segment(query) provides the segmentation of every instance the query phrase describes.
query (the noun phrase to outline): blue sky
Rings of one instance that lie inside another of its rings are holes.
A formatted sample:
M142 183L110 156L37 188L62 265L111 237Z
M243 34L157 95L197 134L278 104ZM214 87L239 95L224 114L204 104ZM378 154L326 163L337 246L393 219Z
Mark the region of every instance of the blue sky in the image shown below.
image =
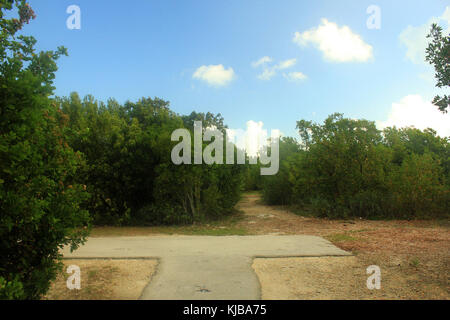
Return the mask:
M450 135L448 117L437 113L428 103L436 92L432 70L419 56L425 44L418 35L427 31L430 21L437 21L446 28L450 17L450 7L447 1L330 1L305 1L195 0L189 1L147 0L116 1L96 0L29 0L37 15L37 19L24 29L24 33L34 35L38 40L38 49L51 50L62 44L68 48L70 57L59 60L59 69L55 83L57 95L64 96L75 90L82 95L91 94L103 102L112 97L121 102L155 96L170 101L172 110L183 115L192 111L222 113L229 127L245 129L249 120L263 123L265 129L280 129L286 135L295 135L296 121L302 119L321 121L330 113L341 112L350 117L378 121L379 125L409 124L434 127L443 135ZM81 30L69 30L65 22L70 15L65 11L69 5L77 5L81 10ZM372 4L379 6L381 20L380 29L368 29L366 22L370 15L365 10ZM340 36L349 41L345 44L350 50L345 51ZM255 67L255 63L264 57L267 62ZM326 35L329 30L336 30L336 36ZM260 75L266 70L266 77Z

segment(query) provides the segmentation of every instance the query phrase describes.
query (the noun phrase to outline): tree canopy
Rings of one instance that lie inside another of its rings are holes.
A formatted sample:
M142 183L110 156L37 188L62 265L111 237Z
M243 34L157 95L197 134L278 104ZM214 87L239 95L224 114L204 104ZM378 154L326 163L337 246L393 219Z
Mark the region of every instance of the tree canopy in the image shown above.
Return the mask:
M446 36L443 32L442 28L436 24L432 24L430 32L427 37L432 39L426 50L426 61L433 65L435 69L436 87L443 88L450 87L450 34ZM448 112L450 104L450 95L445 94L442 96L436 95L433 100L433 103L444 113Z
M262 185L264 199L271 204L287 204L297 206L301 212L310 212L316 215L335 218L362 217L371 219L376 218L448 218L450 203L450 152L449 139L437 136L435 131L428 129L423 131L413 128L387 128L380 132L372 121L344 118L342 114L332 114L321 125L304 120L297 121L297 128L301 137L301 145L294 140L282 139L280 146L280 171L277 176L263 178Z

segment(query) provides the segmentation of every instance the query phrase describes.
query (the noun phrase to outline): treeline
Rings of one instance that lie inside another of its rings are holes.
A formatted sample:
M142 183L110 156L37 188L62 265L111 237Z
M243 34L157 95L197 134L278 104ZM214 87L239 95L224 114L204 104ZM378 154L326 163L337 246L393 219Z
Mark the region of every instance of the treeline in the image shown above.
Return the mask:
M264 200L269 204L278 204L296 206L298 211L322 217L340 218L359 217L372 219L381 218L449 218L450 209L450 152L449 139L437 136L436 132L430 129L422 131L414 128L387 128L382 131L377 129L374 122L344 118L342 114L333 114L326 119L322 125L303 120L296 122L301 139L301 143L292 138L282 138L280 142L280 170L276 176L265 176L259 186L262 190Z
M168 102L157 99L142 99L137 102L128 102L122 105L111 99L105 105L89 95L82 100L74 93L70 97L54 98L54 82L58 58L67 55L67 49L61 46L55 51L36 52L36 39L17 33L37 16L26 0L0 0L0 262L0 299L37 299L47 291L58 270L62 267L60 249L65 246L75 249L85 241L92 224L138 225L188 223L217 218L231 212L239 199L243 184L243 168L238 165L174 165L171 160L171 149L177 142L171 142L171 134L175 129L186 128L192 132L194 121L203 121L203 128L214 126L220 130L226 130L221 115L194 113L182 117L170 110Z
M77 93L72 93L70 97L56 99L59 108L67 117L68 132L67 137L69 146L81 154L83 164L78 170L77 183L86 185L87 191L91 196L85 204L85 209L90 212L95 224L124 225L128 224L143 225L189 223L217 218L231 212L239 199L243 183L243 168L238 165L174 165L171 159L171 151L176 142L171 141L172 132L180 128L185 128L191 131L192 140L194 121L203 121L203 129L213 126L224 132L226 127L220 114L216 115L193 112L186 116L180 116L170 110L169 103L160 99L143 98L137 102L127 102L122 105L111 99L105 104L97 101L90 95L81 100Z

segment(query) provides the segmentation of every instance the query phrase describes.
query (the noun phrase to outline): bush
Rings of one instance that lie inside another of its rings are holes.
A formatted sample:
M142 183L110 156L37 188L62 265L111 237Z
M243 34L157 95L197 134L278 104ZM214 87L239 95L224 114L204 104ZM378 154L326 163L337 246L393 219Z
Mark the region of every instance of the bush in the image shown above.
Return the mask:
M292 172L292 167L295 166L294 163L298 163L298 157L302 156L299 145L294 138L287 137L280 138L279 150L280 164L279 171L276 175L266 176L260 176L262 180L262 197L265 202L271 205L287 205L295 202L292 181L288 180Z
M13 280L8 281L4 278L0 276L0 300L15 300L20 299L25 296L25 292L24 292L22 283L17 275L10 275L7 277Z
M291 204L312 212L321 217L339 218L360 217L371 219L382 218L446 218L449 214L448 209L450 204L449 163L450 148L448 138L439 138L433 130L429 129L423 131L412 128L399 129L387 128L382 132L377 129L372 121L347 119L337 113L327 118L322 126L303 120L298 122L298 127L302 141L301 149L290 149L290 157L283 156L282 143L280 145L280 170L277 176L263 178L263 198L269 204Z
M88 212L80 208L80 203L86 201L88 196L84 186L73 182L82 161L80 154L74 152L67 143L65 138L67 118L48 97L53 94L52 80L57 69L55 61L67 51L61 47L55 52L51 51L34 54L35 41L32 37L14 36L21 26L35 16L26 1L11 1L1 0L0 13L1 36L0 41L0 86L1 90L0 101L0 248L1 255L0 266L0 298L37 299L48 290L51 280L55 278L58 268L62 265L57 261L60 257L59 250L62 246L67 245L74 249L85 240L88 230L89 216ZM12 8L16 3L20 16L20 20L15 19L7 20L3 18L3 10Z
M106 105L89 96L81 100L75 92L70 97L57 99L61 108L69 117L70 133L69 138L71 147L83 154L86 162L78 176L78 181L87 185L88 190L92 195L92 199L84 205L94 218L94 223L98 225L147 225L177 223L191 223L228 214L239 199L242 188L242 170L239 166L219 165L187 165L177 166L173 164L170 156L172 148L178 143L171 141L171 135L174 130L187 127L193 137L193 121L202 121L204 129L211 124L224 131L223 118L219 115L196 113L181 117L170 110L168 102L160 99L143 98L135 103L127 101L123 106L111 99Z

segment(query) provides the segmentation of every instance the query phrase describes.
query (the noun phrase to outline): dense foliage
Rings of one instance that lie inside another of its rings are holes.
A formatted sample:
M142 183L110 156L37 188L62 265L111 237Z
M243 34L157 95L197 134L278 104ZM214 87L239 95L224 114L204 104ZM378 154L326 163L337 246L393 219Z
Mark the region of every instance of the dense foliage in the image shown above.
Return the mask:
M436 87L441 88L450 88L450 34L447 35L443 34L442 28L436 24L432 24L431 30L427 37L432 39L426 50L426 61L433 65L435 69ZM450 107L450 95L446 95L440 96L438 95L434 97L433 102L442 112L447 112Z
M88 199L83 185L75 183L74 179L82 158L66 143L66 126L67 118L49 97L53 92L52 82L56 68L56 59L65 53L64 47L54 51L34 53L35 40L31 37L19 36L14 37L17 31L35 15L25 1L16 1L20 19L3 19L6 10L13 8L13 1L0 0L0 22L1 26L0 45L0 252L0 298L36 298L47 291L51 280L55 277L59 264L59 248L66 244L75 248L83 241L87 231L89 216L87 211L80 209L80 203Z
M70 146L83 154L86 162L78 176L80 183L85 183L92 196L86 207L94 218L96 224L137 224L141 225L156 224L189 223L217 217L231 212L234 206L239 199L243 181L242 170L238 165L174 165L170 159L172 147L179 142L171 142L171 133L178 128L185 128L191 131L192 143L193 147L193 121L202 121L204 130L211 125L224 130L223 119L220 115L193 113L188 116L179 116L170 110L168 102L159 99L144 98L135 103L126 102L123 106L110 99L106 105L89 96L82 100L74 93L68 98L58 98L57 101L62 111L68 115L71 132L69 136Z
M423 131L413 128L387 128L383 131L378 130L373 122L365 120L356 120L344 118L341 114L334 114L327 118L322 125L303 120L296 122L301 138L301 144L290 138L280 140L280 170L277 176L264 177L263 186L263 197L269 204L286 204L295 205L316 215L332 217L395 218L405 218L448 217L450 205L450 147L448 138L441 138L431 129Z

